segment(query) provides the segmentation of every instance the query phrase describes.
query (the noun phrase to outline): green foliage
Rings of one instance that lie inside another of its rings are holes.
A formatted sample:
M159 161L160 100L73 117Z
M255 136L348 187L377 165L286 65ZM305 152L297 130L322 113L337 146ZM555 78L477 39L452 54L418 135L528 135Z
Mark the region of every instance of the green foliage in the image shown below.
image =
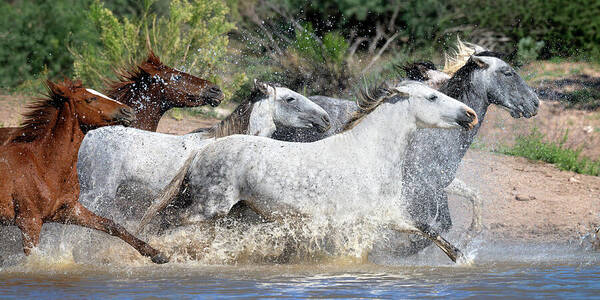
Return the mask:
M567 107L572 108L584 109L588 110L592 110L596 109L600 107L600 91L596 89L590 88L584 88L566 94L562 102L566 103Z
M598 57L600 56L599 32L600 24L600 2L596 0L575 0L571 1L559 0L531 0L525 2L521 0L504 0L500 6L496 0L452 0L455 11L462 13L458 23L476 25L477 27L501 33L509 37L514 41L519 41L524 38L529 37L536 41L545 41L541 54L545 59L554 56L570 56L584 53Z
M345 38L337 32L327 32L322 39L322 44L320 44L318 40L314 38L316 35L310 23L305 26L304 30L298 30L296 34L295 47L298 53L302 58L321 64L328 64L333 68L338 70L342 68L349 45Z
M288 48L283 56L278 57L279 63L282 68L281 72L286 74L282 83L293 89L298 90L305 89L311 93L334 95L339 93L348 87L351 75L346 63L346 56L348 51L349 45L345 38L336 31L328 32L321 38L318 38L310 23L303 26L304 30L296 30L296 38L292 46Z
M596 176L600 176L600 160L594 160L580 156L581 151L570 149L565 147L568 131L566 132L561 140L557 142L551 142L545 141L545 136L534 128L530 134L518 137L514 146L510 148L501 149L500 152L508 155L525 157L534 160L538 160L554 164L560 169L571 171L582 174L586 174Z
M89 32L84 31L88 24L84 14L89 1L71 0L54 1L48 0L40 1L15 1L11 5L10 1L0 1L0 64L0 88L5 89L15 88L27 82L33 82L38 76L46 74L50 77L70 76L73 59L65 47L68 40L83 41L91 39Z
M343 36L336 32L329 32L324 35L323 40L323 52L327 62L328 61L338 67L343 64L349 47L349 44Z
M529 37L525 37L520 40L517 46L517 61L522 65L526 64L533 61L537 59L541 50L545 44L544 41L538 41L536 42L533 38Z
M80 47L74 47L72 51L75 57L74 68L77 75L93 86L102 86L102 78L114 78L113 68L129 66L147 57L148 51L146 44L148 39L153 50L164 63L203 78L222 84L221 79L216 75L225 71L225 57L229 41L226 33L236 27L226 19L228 9L225 3L219 0L171 0L169 7L169 15L158 16L150 10L156 0L145 0L140 18L117 17L98 0L95 0L90 7L88 16L99 32L100 44L91 43ZM223 88L227 95L240 83L235 81L231 86ZM244 75L234 74L233 79L239 81L245 80Z

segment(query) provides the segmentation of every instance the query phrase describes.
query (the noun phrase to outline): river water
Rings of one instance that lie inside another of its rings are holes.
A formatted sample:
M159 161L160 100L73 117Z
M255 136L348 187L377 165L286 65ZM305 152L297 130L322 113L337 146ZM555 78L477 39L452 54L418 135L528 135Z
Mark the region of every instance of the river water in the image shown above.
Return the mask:
M28 257L18 254L18 244L4 256L0 269L0 298L43 298L70 299L93 298L97 299L114 298L128 299L133 298L216 298L231 297L254 298L270 297L279 298L378 298L477 297L490 296L520 298L576 298L587 299L600 297L600 254L575 243L568 244L515 241L494 242L484 238L476 238L463 246L466 259L456 264L452 263L436 247L430 247L418 255L406 258L397 258L384 251L363 256L323 257L285 263L278 263L246 257L218 262L179 258L166 265L154 265L114 239L95 236L93 247L114 249L98 256L90 255L95 251L81 243L69 248L70 240L56 241L56 235L47 232L38 251ZM86 231L82 231L77 235L81 238Z

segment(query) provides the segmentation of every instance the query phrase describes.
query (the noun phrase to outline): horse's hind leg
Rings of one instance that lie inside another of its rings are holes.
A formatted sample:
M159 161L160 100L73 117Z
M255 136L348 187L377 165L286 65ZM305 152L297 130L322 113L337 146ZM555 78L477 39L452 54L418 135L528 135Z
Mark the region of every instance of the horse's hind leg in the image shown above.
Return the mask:
M446 192L459 196L465 197L471 201L472 207L472 221L469 230L472 232L480 232L483 226L482 223L482 212L483 202L478 192L468 186L462 181L455 178L448 187L445 188Z
M462 257L462 254L459 249L446 240L436 231L427 224L420 222L415 222L414 226L416 230L409 230L409 231L418 233L424 236L434 242L453 262L456 262L458 258ZM394 229L400 232L405 232L408 230L403 230L398 228L394 226Z
M128 232L121 226L109 219L98 216L87 209L77 202L67 213L63 221L69 224L79 225L85 227L102 231L121 239L132 246L141 254L145 256L150 257L153 262L160 264L168 262L168 259L164 255L141 240L135 237Z

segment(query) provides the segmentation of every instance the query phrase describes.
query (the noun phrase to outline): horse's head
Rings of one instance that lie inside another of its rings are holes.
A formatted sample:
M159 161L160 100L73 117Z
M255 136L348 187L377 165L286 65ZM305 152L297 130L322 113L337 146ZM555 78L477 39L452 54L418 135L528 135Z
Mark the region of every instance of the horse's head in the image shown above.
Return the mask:
M512 67L501 59L489 54L490 52L485 51L471 56L466 64L478 69L474 72L480 72L481 82L484 86L487 94L489 103L498 105L508 110L513 118L518 118L522 116L528 118L536 115L539 105L539 99L535 93Z
M172 68L162 63L154 53L150 52L149 57L139 67L140 71L144 72L148 77L152 84L156 84L158 89L163 95L160 101L168 101L169 107L188 107L199 106L209 104L212 106L218 106L224 98L224 94L219 87L211 82Z
M394 86L397 95L391 97L388 101L391 102L405 100L409 102L410 111L415 115L417 127L424 128L458 128L462 127L468 130L472 129L478 122L477 114L469 107L463 103L423 84L419 82L411 81L404 81Z
M287 88L272 85L255 80L255 89L260 91L264 100L270 101L272 109L271 111L273 122L277 127L298 128L314 128L320 132L326 132L331 126L330 117L325 110L304 96Z
M47 80L47 86L51 93L64 99L70 104L77 119L81 125L90 128L95 128L110 125L123 125L127 126L136 119L134 111L130 107L108 97L94 90L83 87L80 81L73 82L68 79L63 82L58 84Z

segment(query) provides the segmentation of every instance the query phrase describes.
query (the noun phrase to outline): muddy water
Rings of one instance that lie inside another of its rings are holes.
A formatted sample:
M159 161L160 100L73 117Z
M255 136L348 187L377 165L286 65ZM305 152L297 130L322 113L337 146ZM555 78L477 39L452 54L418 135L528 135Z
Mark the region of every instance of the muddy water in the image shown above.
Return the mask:
M57 298L64 299L97 298L199 298L244 297L306 298L311 297L380 298L469 297L494 296L528 298L536 297L585 298L600 297L600 255L576 243L566 244L526 242L495 242L477 237L461 244L468 259L454 265L434 246L417 255L407 258L398 258L386 251L373 249L365 256L348 255L335 257L323 255L281 264L267 261L260 252L246 253L233 259L230 252L227 260L207 262L198 257L186 257L180 254L174 262L160 266L151 264L118 241L78 229L79 244L61 235L66 229L48 228L39 250L29 257L21 255L17 246L4 244L0 275L0 298ZM85 234L91 234L93 243L87 245ZM3 231L5 238L15 232ZM209 255L212 250L205 250L205 255ZM169 243L177 240L170 236ZM460 240L458 235L452 239Z
M361 265L350 266L328 265L306 266L245 266L231 267L197 266L137 267L129 269L91 266L54 267L58 270L50 270L31 272L15 270L3 270L0 276L0 298L12 297L43 298L129 298L166 297L183 298L206 297L286 297L297 298L320 297L402 298L492 296L530 298L534 297L589 298L600 296L600 269L599 265L537 263L533 265L516 263L482 263L467 267L454 267L426 266L416 267Z

